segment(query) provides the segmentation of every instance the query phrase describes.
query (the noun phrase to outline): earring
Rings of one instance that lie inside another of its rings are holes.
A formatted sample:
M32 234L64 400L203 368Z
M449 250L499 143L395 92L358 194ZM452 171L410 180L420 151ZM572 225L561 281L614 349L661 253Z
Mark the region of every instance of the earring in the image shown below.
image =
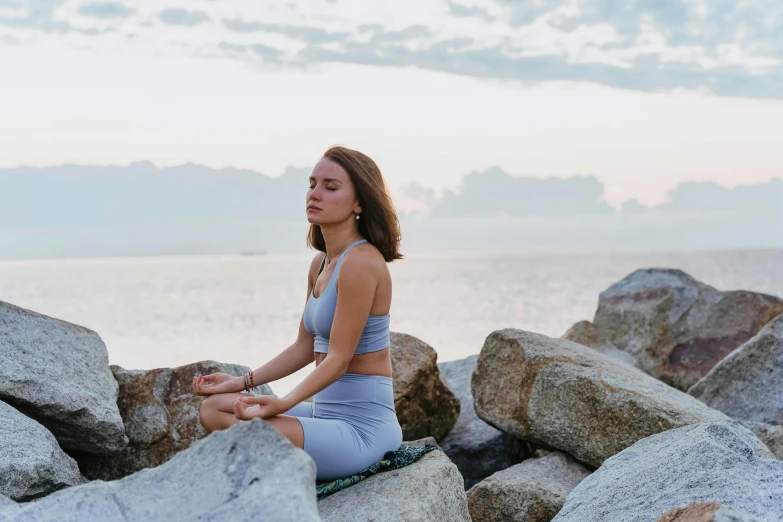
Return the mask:
M360 220L360 216L358 213L356 216L357 221L359 218Z

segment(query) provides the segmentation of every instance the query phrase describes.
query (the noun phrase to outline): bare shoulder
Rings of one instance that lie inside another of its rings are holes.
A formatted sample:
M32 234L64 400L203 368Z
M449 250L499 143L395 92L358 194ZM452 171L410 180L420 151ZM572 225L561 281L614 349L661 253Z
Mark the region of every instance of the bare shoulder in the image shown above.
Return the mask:
M388 277L389 272L387 264L381 252L373 245L369 243L365 243L352 248L343 258L338 279L342 279L345 274L358 275L360 274L365 277L371 276L379 284L383 279Z

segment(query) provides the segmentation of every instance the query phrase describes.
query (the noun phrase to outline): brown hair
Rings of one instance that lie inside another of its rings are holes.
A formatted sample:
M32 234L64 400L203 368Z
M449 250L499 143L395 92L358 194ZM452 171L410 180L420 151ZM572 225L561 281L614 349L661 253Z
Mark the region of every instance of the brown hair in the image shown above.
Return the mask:
M348 174L354 187L362 212L358 223L359 233L380 251L387 263L404 257L399 251L399 245L401 238L399 220L380 169L373 160L361 152L341 146L332 146L323 154L322 158L328 158L342 167ZM325 253L326 247L320 225L311 224L307 238L307 245Z

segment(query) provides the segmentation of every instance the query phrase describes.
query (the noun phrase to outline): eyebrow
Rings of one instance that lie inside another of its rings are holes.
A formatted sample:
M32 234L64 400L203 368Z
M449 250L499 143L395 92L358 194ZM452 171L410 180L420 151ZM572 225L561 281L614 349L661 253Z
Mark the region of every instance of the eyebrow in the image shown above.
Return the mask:
M325 178L324 181L327 182L336 182L341 184L343 183L339 180L334 178ZM311 176L309 179L311 181L315 179L315 178Z

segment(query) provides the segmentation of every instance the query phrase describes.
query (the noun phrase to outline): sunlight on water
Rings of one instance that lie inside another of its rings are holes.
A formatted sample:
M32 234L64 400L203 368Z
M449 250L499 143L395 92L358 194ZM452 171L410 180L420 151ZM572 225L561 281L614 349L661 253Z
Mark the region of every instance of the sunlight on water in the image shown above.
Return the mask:
M256 368L294 342L307 295L306 281L310 257L294 256L243 257L239 256L10 261L0 261L0 300L90 328L100 334L109 351L110 362L132 370L177 365L208 359L242 364ZM473 254L412 255L388 265L393 277L392 330L417 336L437 349L439 362L456 359L479 352L487 335L498 328L515 327L557 337L578 320L592 319L600 292L639 267L667 267L683 269L694 277L721 290L745 289L783 296L783 250L680 253L515 254L501 255ZM271 384L276 394L286 394L313 369L312 365L289 377Z

